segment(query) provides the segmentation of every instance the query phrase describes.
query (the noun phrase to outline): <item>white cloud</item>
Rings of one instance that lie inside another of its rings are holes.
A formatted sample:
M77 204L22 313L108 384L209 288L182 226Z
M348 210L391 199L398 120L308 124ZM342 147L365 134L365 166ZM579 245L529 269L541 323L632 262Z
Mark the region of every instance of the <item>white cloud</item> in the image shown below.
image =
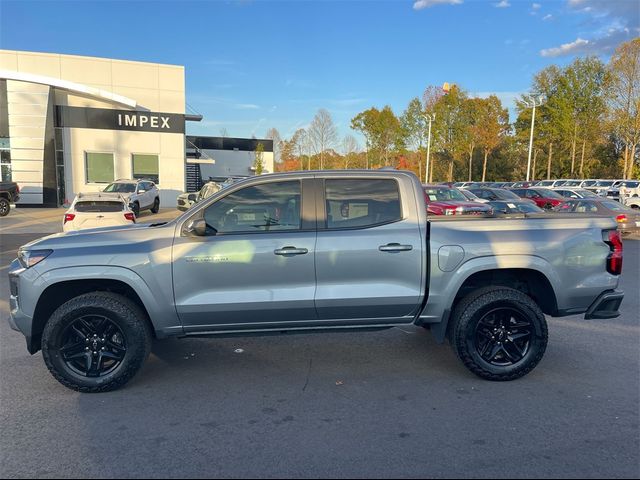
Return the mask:
M543 16L543 21L548 21L553 19L554 18L552 14L547 14L544 18Z
M536 10L540 9L542 5L538 3L533 3L532 7L535 11Z
M234 105L234 108L242 110L251 110L260 109L260 107L259 106L255 104L250 104L241 103Z
M511 6L511 5L508 0L502 0L498 3L493 5L497 8L507 8Z
M440 4L444 4L455 5L463 3L463 0L415 0L413 7L415 10L419 10L427 8Z
M586 30L593 33L586 38L577 38L575 41L539 51L542 56L549 57L583 54L605 55L610 53L621 43L632 39L640 34L640 15L638 15L638 4L636 0L566 0L570 12L585 17L584 26Z
M541 50L540 54L544 57L554 57L563 56L585 52L590 44L591 43L587 40L579 38L573 42L567 43L560 46Z

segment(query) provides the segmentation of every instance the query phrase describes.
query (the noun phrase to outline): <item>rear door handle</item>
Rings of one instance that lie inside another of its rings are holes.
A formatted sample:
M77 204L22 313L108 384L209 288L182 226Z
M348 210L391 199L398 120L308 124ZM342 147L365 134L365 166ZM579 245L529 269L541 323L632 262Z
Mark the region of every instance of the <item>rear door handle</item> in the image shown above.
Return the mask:
M306 254L308 253L308 249L304 248L297 248L294 246L287 246L280 249L276 249L273 254L285 256L300 255Z
M386 245L379 246L379 250L383 252L393 252L406 251L410 251L414 248L413 247L412 245L402 245L398 243L390 243Z

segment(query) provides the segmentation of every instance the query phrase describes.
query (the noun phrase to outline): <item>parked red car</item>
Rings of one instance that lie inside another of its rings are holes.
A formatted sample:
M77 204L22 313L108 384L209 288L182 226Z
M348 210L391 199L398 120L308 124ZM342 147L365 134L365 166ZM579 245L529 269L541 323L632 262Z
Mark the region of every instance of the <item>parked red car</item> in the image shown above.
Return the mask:
M448 187L444 185L423 185L425 200L427 207L427 213L430 215L480 215L492 213L492 208L486 204L470 201L457 189Z
M533 187L531 188L520 188L512 189L510 190L522 198L530 199L535 202L538 207L548 210L558 206L566 201L565 197L564 197L550 189Z

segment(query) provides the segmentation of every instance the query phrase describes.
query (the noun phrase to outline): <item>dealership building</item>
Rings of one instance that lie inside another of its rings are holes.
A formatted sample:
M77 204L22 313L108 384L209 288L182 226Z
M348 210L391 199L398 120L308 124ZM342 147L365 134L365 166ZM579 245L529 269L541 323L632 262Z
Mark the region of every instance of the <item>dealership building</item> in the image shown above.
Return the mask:
M186 125L191 121L198 121L203 117L185 113L185 70L183 66L45 53L0 50L0 165L2 180L17 181L21 190L19 206L59 206L70 202L77 193L101 190L115 179L147 178L155 181L161 191L161 205L174 206L177 194L196 188L211 176L251 175L257 143L262 143L265 172L273 172L273 146L270 140L186 136Z

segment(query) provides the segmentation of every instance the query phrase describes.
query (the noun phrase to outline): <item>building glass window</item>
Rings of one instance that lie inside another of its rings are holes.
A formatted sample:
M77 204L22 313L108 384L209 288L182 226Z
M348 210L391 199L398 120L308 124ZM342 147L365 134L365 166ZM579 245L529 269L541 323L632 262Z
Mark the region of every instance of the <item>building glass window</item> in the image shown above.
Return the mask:
M0 138L0 177L1 181L11 181L11 155L9 138Z
M86 152L85 160L86 162L86 183L110 183L114 181L114 157L112 153L102 153Z
M63 128L55 128L55 143L56 173L57 195L58 205L64 205L67 200L66 197L65 176L64 157L64 153L63 149L64 145L63 138Z
M159 162L158 155L142 154L132 154L132 174L134 179L147 179L152 181L157 184L159 181Z

